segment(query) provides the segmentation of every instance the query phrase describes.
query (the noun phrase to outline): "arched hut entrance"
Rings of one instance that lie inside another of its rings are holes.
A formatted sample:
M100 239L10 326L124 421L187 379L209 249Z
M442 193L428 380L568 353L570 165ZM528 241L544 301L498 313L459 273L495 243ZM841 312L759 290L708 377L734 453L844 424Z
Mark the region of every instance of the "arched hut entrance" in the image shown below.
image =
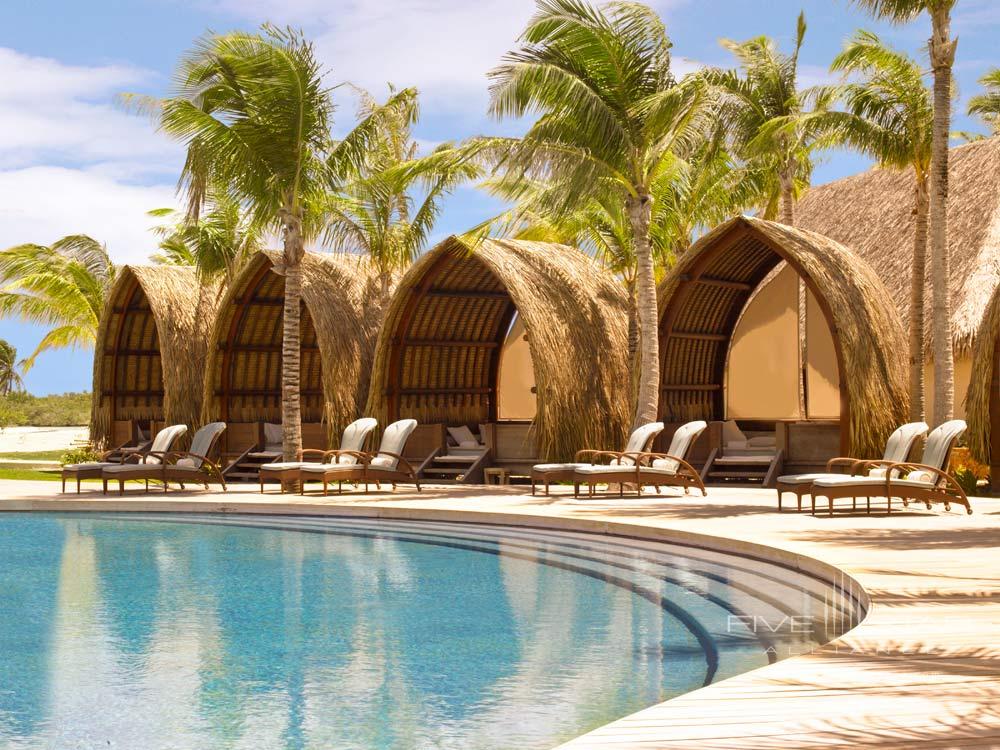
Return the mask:
M965 398L965 408L968 425L967 442L973 458L990 467L990 481L995 489L1000 483L1000 286L994 292L988 304L973 345L970 383Z
M327 448L347 423L357 418L367 391L375 337L382 318L385 301L379 276L366 257L344 254L307 253L304 259L300 333L302 435L304 448ZM223 451L229 461L247 454L281 453L281 384L284 292L286 283L281 273L282 253L264 251L254 256L232 283L221 302L208 347L208 363L204 373L204 421L226 421Z
M757 219L738 217L713 230L692 246L661 286L661 418L669 425L700 418L713 423L701 446L703 456L753 458L745 462L736 462L719 474L750 478L756 462L760 479L769 470L813 470L834 455L878 456L889 433L904 420L907 410L905 358L906 340L888 294L870 267L848 249L820 235ZM734 332L754 292L783 260L804 281L831 341L839 385L839 418L831 420L773 420L772 446L765 435L744 435L743 447L731 424L727 425L727 366L734 342Z
M184 423L192 430L200 420L202 390L199 374L204 371L208 335L214 316L217 291L215 287L201 287L193 268L173 266L124 266L118 273L100 322L95 347L91 439L96 445L117 446L148 437L165 423Z
M411 440L413 457L420 458L455 447L445 428L464 426L476 435L489 454L487 463L523 474L537 459L567 459L582 447L621 445L630 416L626 334L627 326L626 298L620 283L581 251L560 245L506 240L483 240L475 244L452 236L424 255L405 275L390 305L376 352L367 410L383 424L410 416L422 424L419 433ZM505 401L515 397L500 387L503 383L534 382L534 419L508 419ZM531 364L531 374L514 377L503 369ZM478 480L481 475L466 474L466 481ZM514 346L526 340L528 352Z

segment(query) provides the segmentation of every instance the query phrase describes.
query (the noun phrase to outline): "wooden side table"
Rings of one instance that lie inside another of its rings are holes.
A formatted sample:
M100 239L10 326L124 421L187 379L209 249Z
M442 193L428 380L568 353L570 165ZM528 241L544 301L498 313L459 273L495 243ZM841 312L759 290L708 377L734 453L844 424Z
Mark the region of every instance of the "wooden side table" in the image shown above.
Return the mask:
M509 484L510 473L507 469L498 467L489 467L484 469L484 479L486 484L507 485Z

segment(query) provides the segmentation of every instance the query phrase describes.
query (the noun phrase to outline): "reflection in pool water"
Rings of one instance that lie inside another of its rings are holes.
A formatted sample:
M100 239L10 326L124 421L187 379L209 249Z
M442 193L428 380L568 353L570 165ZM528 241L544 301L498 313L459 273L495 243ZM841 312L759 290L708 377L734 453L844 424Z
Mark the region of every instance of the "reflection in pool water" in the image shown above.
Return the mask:
M0 515L0 746L7 748L91 747L144 748L545 748L655 702L809 648L855 624L859 612L850 595L777 567L703 551L609 538L494 527L305 518L46 515Z

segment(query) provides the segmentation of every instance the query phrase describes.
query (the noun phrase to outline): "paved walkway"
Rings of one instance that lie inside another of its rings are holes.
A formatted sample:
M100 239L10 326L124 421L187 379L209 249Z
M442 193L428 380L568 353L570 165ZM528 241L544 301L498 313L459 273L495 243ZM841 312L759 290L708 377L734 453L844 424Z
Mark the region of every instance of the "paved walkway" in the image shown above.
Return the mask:
M575 501L570 497L530 498L519 488L429 488L419 496L410 491L324 498L232 491L228 493L176 492L146 496L133 492L122 500L92 491L59 497L57 483L0 482L0 510L144 510L358 515L513 523L676 540L772 557L834 578L838 568L863 586L870 598L869 616L846 636L809 654L791 658L687 694L611 723L563 746L564 750L679 748L814 748L818 747L931 748L1000 747L1000 500L973 499L974 513L915 510L886 516L845 513L832 518L777 511L773 491L712 488L708 499L689 497Z

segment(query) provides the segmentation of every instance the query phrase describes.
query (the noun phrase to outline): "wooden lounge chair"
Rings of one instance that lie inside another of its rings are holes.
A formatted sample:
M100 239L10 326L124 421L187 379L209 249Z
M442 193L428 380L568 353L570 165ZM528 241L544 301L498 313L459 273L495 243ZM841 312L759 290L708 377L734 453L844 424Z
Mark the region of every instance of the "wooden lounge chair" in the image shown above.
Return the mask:
M531 469L532 495L536 495L536 483L543 483L546 497L550 494L549 490L551 482L573 481L576 470L591 465L586 459L607 455L606 451L586 449L577 451L573 462L536 464ZM630 436L623 452L614 456L637 454L649 450L654 439L664 429L664 425L661 421L643 425L634 430Z
M360 453L354 454L359 461L355 464L325 464L319 467L309 466L300 469L303 488L307 481L323 481L323 495L327 494L329 484L336 482L340 493L344 482L360 483L364 481L366 493L370 481L391 483L394 489L399 482L414 483L420 492L421 488L417 471L402 455L407 440L417 426L416 420L406 419L392 423L384 429L379 449L375 452L368 454Z
M158 451L150 450L139 462L106 467L102 470L103 490L106 495L109 481L118 481L120 495L124 494L125 481L145 480L145 492L148 492L150 480L162 482L164 492L168 491L168 481L208 483L203 481L202 472L207 477L216 477L225 485L221 475L221 468L206 457L212 452L225 428L225 423L218 422L205 425L196 432L192 442L191 451L178 451L170 450ZM178 467L170 466L183 460L188 458Z
M597 484L619 485L619 496L623 496L625 484L636 485L637 494L641 496L644 486L660 487L671 486L683 487L686 494L692 486L708 495L699 473L685 459L689 448L707 427L707 423L700 420L687 423L679 427L673 436L667 453L641 452L634 453L598 452L593 457L610 459L608 464L591 464L574 470L574 496L578 497L580 484L588 485L588 496L593 496Z
M62 492L65 492L66 478L76 478L76 492L80 493L82 479L100 479L105 468L121 466L136 465L145 461L147 455L151 452L162 453L171 450L174 444L187 430L186 425L172 425L163 428L157 434L147 450L134 452L124 457L120 460L110 461L106 460L116 451L110 451L102 455L101 461L70 464L62 467ZM161 459L157 458L156 463Z
M778 496L778 511L782 510L783 494L787 492L795 494L797 502L797 510L801 511L803 495L811 495L812 514L816 514L815 499L811 493L814 481L833 477L839 482L845 476L860 476L863 468L867 470L869 476L884 476L884 465L902 462L907 460L915 442L926 435L929 428L925 422L903 424L892 433L887 441L881 461L868 461L847 457L838 457L828 460L825 473L809 473L779 476L776 485ZM835 472L835 467L845 467L845 471L839 473Z
M328 450L306 449L298 451L296 461L263 464L260 468L260 491L264 494L264 481L279 481L282 493L287 482L301 482L301 469L306 466L324 468L327 464L342 465L354 465L359 463L359 456L365 448L365 444L377 424L375 418L362 418L351 423L345 428L341 438L339 450ZM318 459L310 461L306 457Z
M813 495L828 498L829 514L833 515L834 499L852 497L852 507L856 507L857 497L866 498L868 514L871 510L871 498L885 496L887 503L887 514L892 513L892 497L900 497L904 506L908 505L910 500L923 501L929 510L935 502L943 503L947 511L952 503L962 504L970 515L972 510L966 495L955 479L946 472L951 452L956 440L966 431L966 423L961 420L951 420L932 430L928 435L920 463L901 462L885 464L876 468L883 469L876 476L856 477L830 477L814 481L812 489Z
M195 434L189 451L171 451L163 457L163 464L165 492L170 482L177 482L184 488L186 483L200 483L208 490L211 481L220 484L225 492L227 487L221 466L209 457L217 453L217 446L227 425L223 422L214 422L201 427Z

